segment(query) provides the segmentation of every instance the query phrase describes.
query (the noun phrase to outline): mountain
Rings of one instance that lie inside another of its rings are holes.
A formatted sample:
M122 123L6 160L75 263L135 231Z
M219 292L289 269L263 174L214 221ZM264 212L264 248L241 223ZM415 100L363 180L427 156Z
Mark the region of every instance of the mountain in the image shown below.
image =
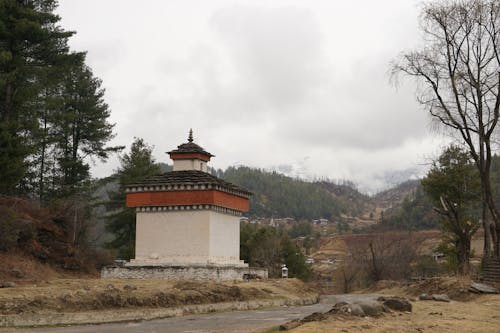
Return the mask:
M375 207L374 203L371 197L358 191L353 183L345 182L338 183L327 180L328 181L320 181L314 182L315 185L320 187L327 191L329 194L345 208L345 213L350 216L361 216L366 213L372 211Z
M224 171L219 170L215 173L218 177L247 189L253 193L250 202L250 216L267 217L291 217L298 220L303 219L318 219L320 218L331 219L349 211L352 208L347 203L350 199L340 200L341 195L332 195L334 184L318 183L309 182L299 179L286 176L275 171L267 171L246 167L230 167ZM363 196L358 192L355 196ZM353 188L350 192L357 192ZM346 189L338 192L347 192Z
M400 207L405 197L413 192L418 185L420 181L407 181L391 189L379 193L372 197L358 191L353 183L324 180L310 182L302 179L290 177L276 171L270 171L254 168L241 166L237 167L230 167L225 170L209 170L213 175L247 189L253 193L250 199L250 209L248 216L266 218L282 218L289 217L298 220L307 220L320 219L339 220L339 216L345 219L359 222L360 228L367 223L373 224L377 222L381 215L381 211L390 208ZM107 191L116 189L117 185L114 177L109 177L101 182L102 186L96 193L103 201L107 200ZM101 243L109 238L103 227L105 220L100 218ZM162 172L167 172L173 170L171 165L161 164ZM103 211L99 214L102 218L105 214Z
M371 197L376 206L385 209L400 206L404 199L410 195L415 192L420 185L420 180L419 179L415 180L409 180L399 183L399 184L388 189L380 192Z
M439 228L440 222L440 218L434 210L433 205L430 199L423 190L421 185L420 180L411 180L400 184L395 187L379 193L372 198L377 206L384 208L384 214L378 226L385 229L412 230L435 229Z

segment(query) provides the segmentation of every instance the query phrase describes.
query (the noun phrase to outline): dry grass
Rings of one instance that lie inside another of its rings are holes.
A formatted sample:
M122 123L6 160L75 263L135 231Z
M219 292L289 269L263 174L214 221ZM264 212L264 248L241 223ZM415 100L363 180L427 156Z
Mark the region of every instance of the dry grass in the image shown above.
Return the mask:
M408 285L392 281L382 281L374 288L368 292L372 293L403 296L413 300L413 313L401 313L395 312L376 318L369 317L363 318L353 316L333 315L324 321L307 323L291 332L295 333L338 332L397 333L416 332L437 333L446 332L461 333L465 332L484 333L500 333L500 295L479 295L468 292L471 280L465 277L442 277L425 280ZM430 301L419 301L417 296L423 293L434 294L447 294L453 300L449 303Z
M307 288L301 281L294 279L247 282L239 281L219 283L213 282L185 281L173 281L149 279L145 280L95 279L57 279L36 284L0 289L0 315L10 315L30 312L35 313L50 311L57 312L73 312L110 309L152 307L175 307L185 305L202 304L266 299L285 298L291 299L314 294L312 290Z
M295 333L339 332L394 333L408 333L413 332L440 333L444 332L463 333L469 332L480 333L498 333L500 329L500 295L483 295L470 302L462 302L454 301L447 303L428 301L418 301L413 303L413 313L393 313L377 318L367 318L340 316L332 316L324 321L307 323L291 331Z

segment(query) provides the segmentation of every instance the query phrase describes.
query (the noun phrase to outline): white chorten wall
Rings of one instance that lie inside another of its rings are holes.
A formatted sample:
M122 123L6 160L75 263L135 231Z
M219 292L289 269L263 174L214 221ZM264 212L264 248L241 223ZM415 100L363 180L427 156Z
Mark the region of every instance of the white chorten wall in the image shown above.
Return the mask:
M228 263L235 262L240 262L239 254L240 250L240 217L220 213L212 211L210 211L210 225L209 232L210 242L209 253L211 260L222 263L229 261Z
M239 258L239 217L208 210L201 210L197 211L137 212L136 225L136 252L135 259L131 261L129 265L160 265L164 264L181 265L246 265Z

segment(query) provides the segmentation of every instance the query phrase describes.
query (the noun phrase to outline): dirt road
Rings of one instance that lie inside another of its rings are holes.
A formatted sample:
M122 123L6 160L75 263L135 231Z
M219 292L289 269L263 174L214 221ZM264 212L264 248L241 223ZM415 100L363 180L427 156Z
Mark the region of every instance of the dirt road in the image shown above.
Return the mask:
M19 329L0 329L0 333L89 333L93 332L108 333L152 333L156 332L167 333L230 333L254 332L282 324L293 319L302 318L314 312L325 312L331 308L331 304L313 304L315 305L286 307L248 311L227 312L202 315L197 315L139 322L93 325L55 328Z

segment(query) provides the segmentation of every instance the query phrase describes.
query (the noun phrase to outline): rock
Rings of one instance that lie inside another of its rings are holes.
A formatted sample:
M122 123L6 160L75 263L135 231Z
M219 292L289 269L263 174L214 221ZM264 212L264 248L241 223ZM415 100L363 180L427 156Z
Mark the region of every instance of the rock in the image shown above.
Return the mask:
M499 292L498 289L492 286L485 284L472 282L470 287L469 290L470 291L476 293L481 293L496 294Z
M16 286L17 284L15 282L9 281L2 284L3 289L4 288L11 288Z
M297 327L301 325L301 323L299 320L295 319L279 326L279 330L282 331L290 330Z
M345 302L338 302L340 303L336 303L328 313L333 314L350 314L351 312L351 305Z
M350 307L350 311L352 315L363 317L366 316L366 315L362 308L359 304L352 304Z
M383 310L382 304L376 301L361 301L351 304L351 309L354 304L358 304L362 309L366 316L379 316L382 314Z
M419 296L419 300L433 300L433 297L425 293L424 293Z
M301 323L304 323L314 321L321 321L327 318L327 315L323 313L317 312L315 312L305 317L301 320Z
M79 296L85 296L89 294L89 291L85 290L86 289L82 289L76 292L78 293L75 293Z
M14 277L19 278L24 278L25 276L24 272L20 271L22 270L17 269L13 269L12 271L11 269L11 273Z
M412 304L407 300L403 298L395 297L392 297L388 298L379 298L379 301L383 302L382 304L386 307L392 310L403 312L411 312L412 310Z
M126 291L138 290L136 289L138 288L134 285L127 285L129 284L125 285L124 284L123 289Z
M445 294L433 294L432 297L433 300L436 301L446 302L450 302L450 298Z

